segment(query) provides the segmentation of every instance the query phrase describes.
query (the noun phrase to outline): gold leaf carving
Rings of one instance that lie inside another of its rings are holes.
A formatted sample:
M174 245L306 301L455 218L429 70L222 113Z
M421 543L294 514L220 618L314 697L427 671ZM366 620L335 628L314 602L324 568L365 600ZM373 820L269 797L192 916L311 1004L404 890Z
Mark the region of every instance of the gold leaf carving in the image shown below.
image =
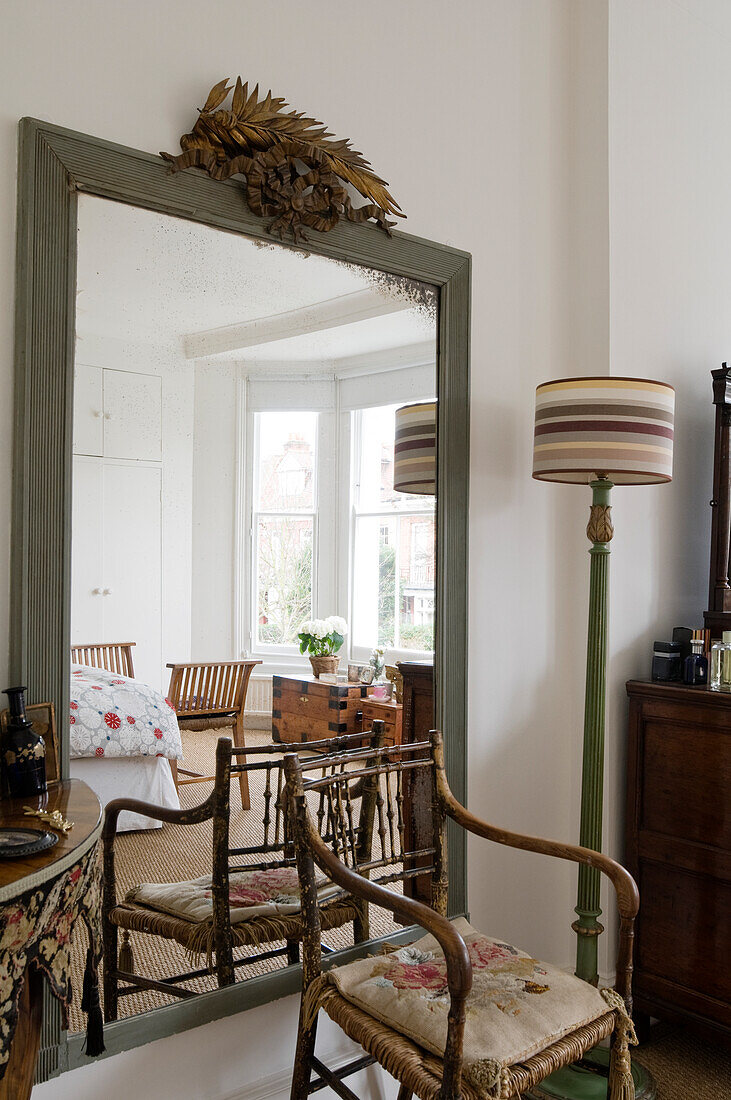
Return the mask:
M387 221L387 215L404 216L383 180L375 174L369 162L345 139L335 139L323 124L301 112L286 111L287 101L268 92L260 99L258 83L250 94L247 85L237 76L229 111L221 108L232 89L226 78L213 86L191 132L180 137L182 155L161 154L176 172L194 166L221 180L241 173L247 179L247 201L253 212L275 217L268 229L281 236L288 230L296 240L304 238L303 226L327 232L343 217L358 223L373 218L388 234L395 223ZM354 208L344 184L349 184L368 201L362 207Z
M611 506L605 505L592 505L590 509L590 517L586 533L590 541L597 543L606 543L610 542L614 534L614 530L611 519Z

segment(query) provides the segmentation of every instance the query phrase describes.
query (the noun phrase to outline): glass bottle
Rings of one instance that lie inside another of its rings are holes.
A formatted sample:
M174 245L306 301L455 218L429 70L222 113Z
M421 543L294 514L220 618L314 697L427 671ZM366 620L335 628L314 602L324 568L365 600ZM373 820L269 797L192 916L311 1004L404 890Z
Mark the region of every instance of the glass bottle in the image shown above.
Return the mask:
M25 687L4 689L9 701L10 714L2 745L2 759L8 792L11 798L31 797L41 794L46 791L45 745L42 738L33 731L32 723L27 719L25 709Z
M711 651L711 681L710 686L713 690L731 692L731 631L724 631L722 639L714 642Z
M703 630L694 630L690 641L691 653L686 657L684 665L684 680L686 684L699 686L708 684L708 661L703 652L704 648Z

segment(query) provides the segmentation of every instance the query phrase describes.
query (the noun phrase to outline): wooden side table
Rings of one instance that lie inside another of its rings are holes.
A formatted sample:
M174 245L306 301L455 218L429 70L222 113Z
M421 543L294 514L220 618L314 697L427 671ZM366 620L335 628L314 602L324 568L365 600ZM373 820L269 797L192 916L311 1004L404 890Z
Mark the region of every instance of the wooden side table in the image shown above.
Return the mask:
M370 729L374 719L383 720L385 729L385 745L400 745L402 740L402 705L394 701L380 700L369 697L362 702L362 720L364 729Z
M50 850L28 858L0 860L0 1100L27 1100L31 1093L41 1030L43 976L66 1012L71 1001L70 960L72 934L80 917L87 925L90 941L84 985L87 1003L93 1013L98 1012L97 967L101 957L100 914L100 873L97 850L102 828L101 804L95 793L79 779L50 783L46 796L0 801L0 827L45 827L39 819L24 815L23 806L51 811L58 809L66 819L74 822L74 828ZM93 1044L89 1035L88 1053L102 1053L103 1040ZM99 1028L100 1017L94 1017L94 1025Z

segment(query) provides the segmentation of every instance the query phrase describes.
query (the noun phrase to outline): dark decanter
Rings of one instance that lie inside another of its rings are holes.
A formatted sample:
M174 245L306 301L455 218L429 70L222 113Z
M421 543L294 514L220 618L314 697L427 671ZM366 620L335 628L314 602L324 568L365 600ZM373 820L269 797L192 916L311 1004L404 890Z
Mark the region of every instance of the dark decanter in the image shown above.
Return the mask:
M43 793L47 790L44 741L33 729L32 723L27 719L25 708L25 687L6 688L4 693L8 696L10 714L2 745L2 760L8 794L11 798L32 797Z

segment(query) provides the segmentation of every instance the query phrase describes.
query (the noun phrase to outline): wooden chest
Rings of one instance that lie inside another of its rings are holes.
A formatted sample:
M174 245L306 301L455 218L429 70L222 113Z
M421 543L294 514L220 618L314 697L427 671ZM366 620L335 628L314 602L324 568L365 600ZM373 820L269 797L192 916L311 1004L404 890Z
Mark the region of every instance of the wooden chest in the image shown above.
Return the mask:
M363 730L369 730L374 719L383 720L385 729L385 745L400 745L402 740L402 706L396 702L377 700L370 697L362 702Z
M367 687L357 683L328 683L309 677L297 679L274 675L273 682L272 734L275 741L287 743L320 740L339 735L360 732L363 704L367 697Z

